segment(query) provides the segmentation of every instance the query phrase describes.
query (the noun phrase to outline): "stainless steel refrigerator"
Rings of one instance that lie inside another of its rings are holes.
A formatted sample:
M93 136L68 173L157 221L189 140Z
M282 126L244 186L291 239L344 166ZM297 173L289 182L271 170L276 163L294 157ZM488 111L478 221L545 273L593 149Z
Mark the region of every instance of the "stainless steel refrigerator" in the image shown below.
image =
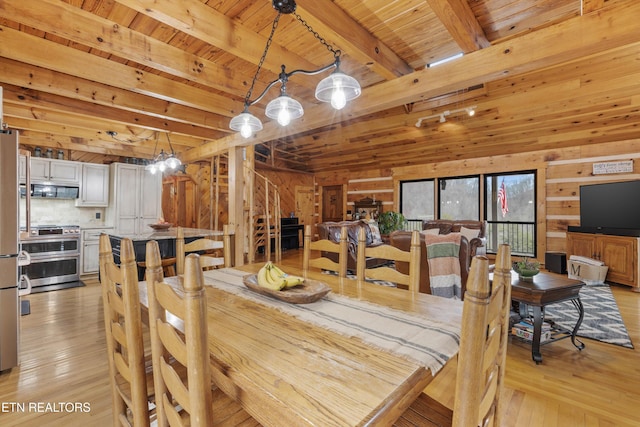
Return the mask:
M0 130L0 371L8 369L18 365L19 337L19 296L18 265L19 243L19 202L18 179L18 135L16 130Z

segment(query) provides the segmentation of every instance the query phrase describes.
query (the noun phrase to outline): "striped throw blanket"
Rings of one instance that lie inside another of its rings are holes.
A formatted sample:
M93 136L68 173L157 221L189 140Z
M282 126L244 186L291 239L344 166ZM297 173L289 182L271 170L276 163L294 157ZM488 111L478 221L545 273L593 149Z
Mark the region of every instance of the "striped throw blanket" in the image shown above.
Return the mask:
M441 235L425 234L426 255L429 267L429 273L431 292L434 295L448 298L461 299L461 275L459 261L459 256L461 233L450 233Z

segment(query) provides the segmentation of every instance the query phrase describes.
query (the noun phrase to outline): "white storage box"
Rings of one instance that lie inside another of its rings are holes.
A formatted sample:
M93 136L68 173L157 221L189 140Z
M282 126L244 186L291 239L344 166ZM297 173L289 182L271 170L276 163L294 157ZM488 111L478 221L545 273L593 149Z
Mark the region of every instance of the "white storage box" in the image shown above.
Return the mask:
M601 266L593 265L573 260L569 260L567 265L568 275L569 278L583 281L587 285L604 284L608 270L608 266Z

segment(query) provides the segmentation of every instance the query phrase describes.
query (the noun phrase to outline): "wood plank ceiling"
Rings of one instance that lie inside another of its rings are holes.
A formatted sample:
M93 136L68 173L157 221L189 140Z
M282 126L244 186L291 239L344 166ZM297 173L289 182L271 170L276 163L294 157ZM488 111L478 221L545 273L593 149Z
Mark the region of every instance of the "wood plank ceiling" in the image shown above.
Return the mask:
M188 162L205 160L234 146L259 144L257 160L278 167L316 172L344 169L355 171L638 138L640 93L640 2L629 0L298 0L296 12L327 42L342 52L342 69L360 82L363 94L338 113L313 98L316 82L327 75L291 77L286 90L302 103L306 115L284 128L264 117L265 104L279 94L275 87L250 111L262 120L266 127L247 141L229 130L229 119L240 112L276 15L270 0L0 0L0 84L4 90L4 123L19 130L24 146L71 150L75 159L138 157L148 158L161 149L168 150L167 134L179 157ZM292 15L282 15L253 93L260 93L286 63L287 70L318 68L331 63L334 56ZM463 111L450 114L441 124L439 114L477 105L476 115L470 118ZM433 68L426 65L461 52L464 57Z

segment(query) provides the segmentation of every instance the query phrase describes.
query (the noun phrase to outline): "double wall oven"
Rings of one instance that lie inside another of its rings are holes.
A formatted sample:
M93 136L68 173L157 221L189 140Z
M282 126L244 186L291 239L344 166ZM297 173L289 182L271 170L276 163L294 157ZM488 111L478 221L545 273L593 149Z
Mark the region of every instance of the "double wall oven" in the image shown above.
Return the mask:
M20 267L20 274L28 278L33 288L77 281L79 280L80 264L80 226L42 226L32 226L29 235L21 238L21 250L30 254L30 263Z

